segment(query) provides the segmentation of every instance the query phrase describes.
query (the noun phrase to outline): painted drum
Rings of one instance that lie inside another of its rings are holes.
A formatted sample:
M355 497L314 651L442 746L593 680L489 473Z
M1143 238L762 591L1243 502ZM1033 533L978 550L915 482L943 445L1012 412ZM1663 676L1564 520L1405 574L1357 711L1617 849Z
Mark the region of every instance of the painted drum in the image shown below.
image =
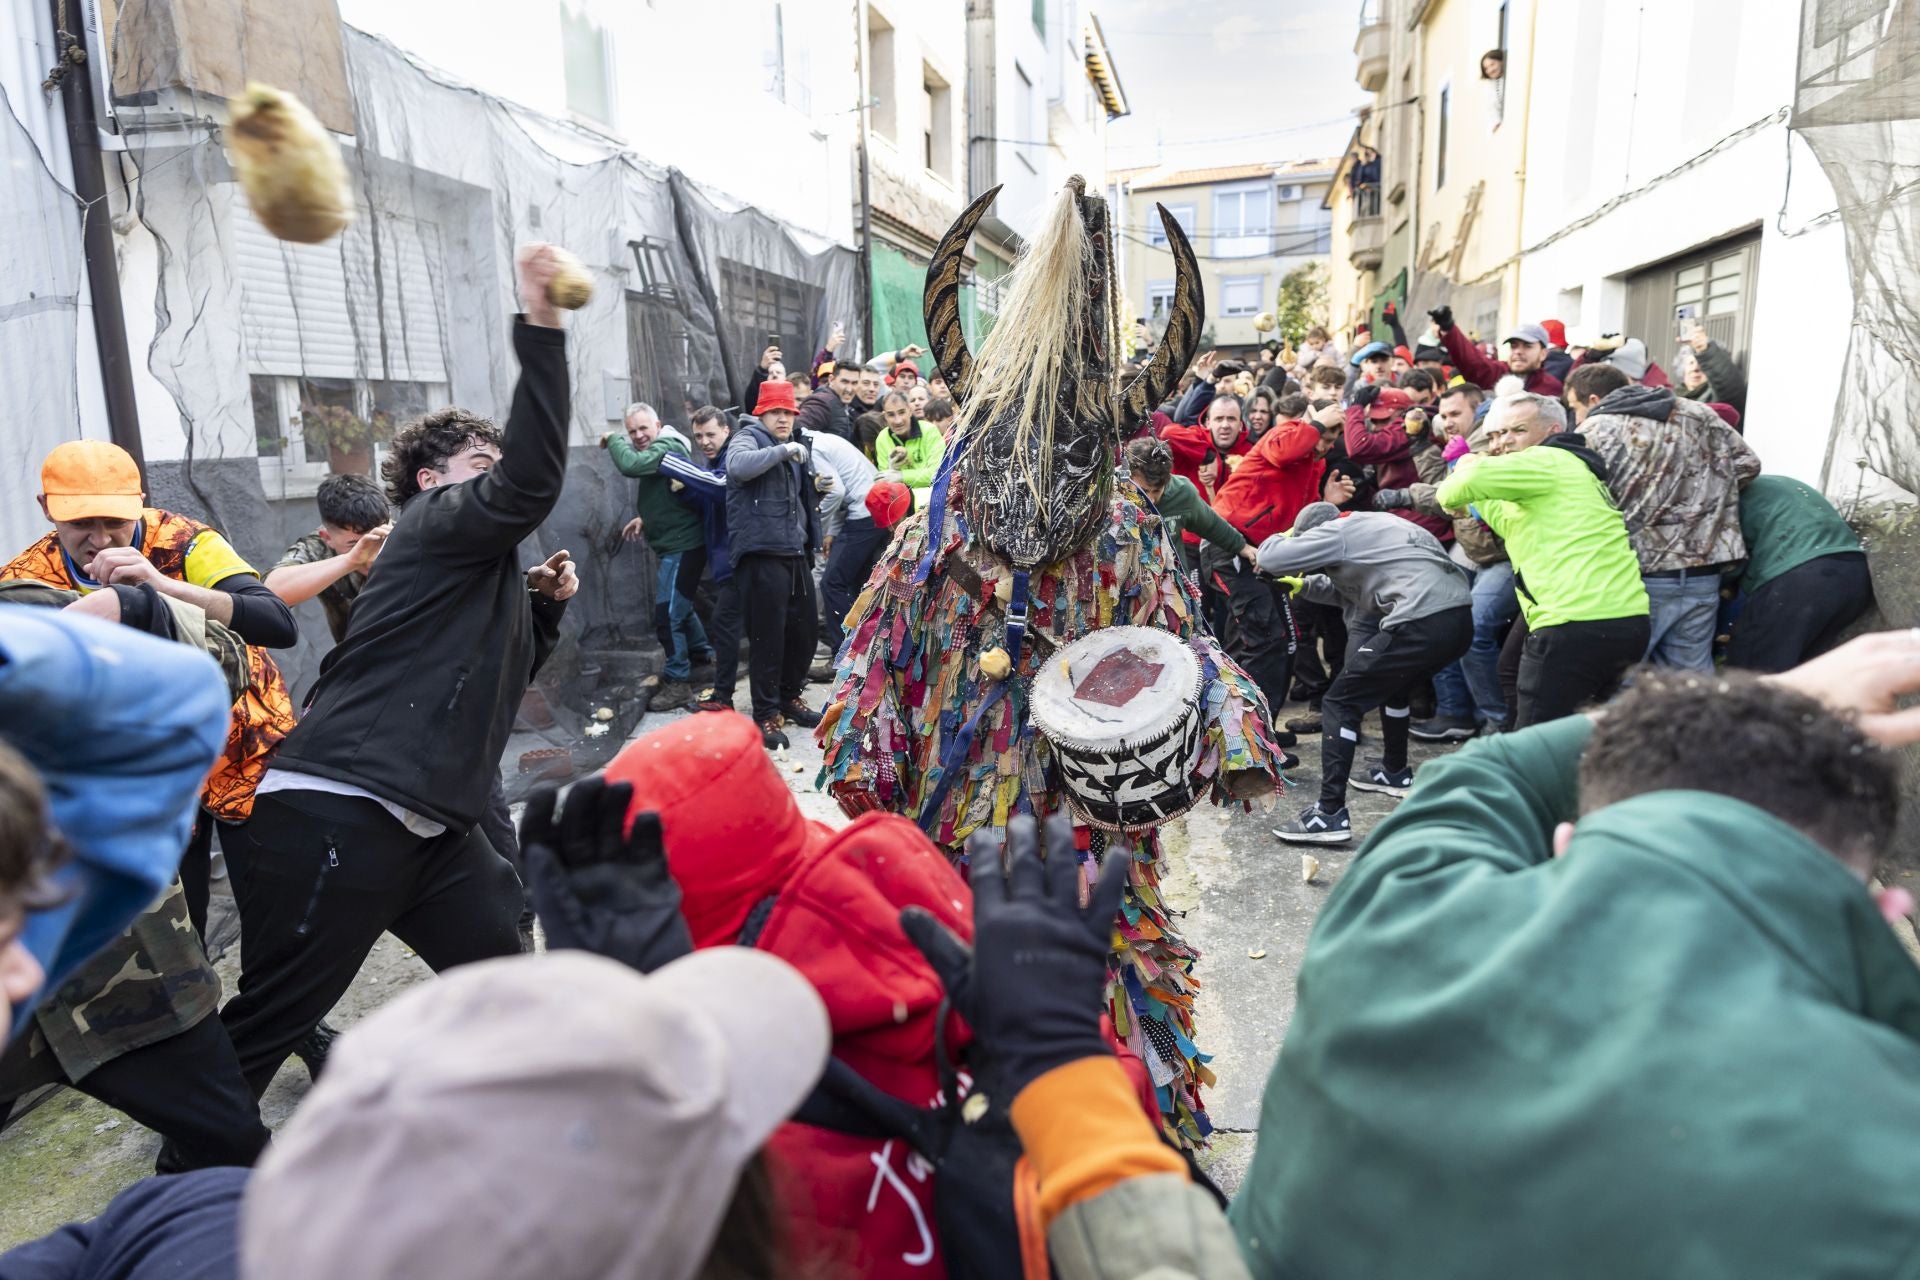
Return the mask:
M1107 831L1131 831L1154 826L1189 811L1205 791L1204 782L1195 776L1205 741L1205 722L1200 710L1201 666L1191 647L1171 633L1144 627L1118 626L1096 630L1056 653L1033 678L1030 694L1030 716L1051 745L1070 807L1087 824Z

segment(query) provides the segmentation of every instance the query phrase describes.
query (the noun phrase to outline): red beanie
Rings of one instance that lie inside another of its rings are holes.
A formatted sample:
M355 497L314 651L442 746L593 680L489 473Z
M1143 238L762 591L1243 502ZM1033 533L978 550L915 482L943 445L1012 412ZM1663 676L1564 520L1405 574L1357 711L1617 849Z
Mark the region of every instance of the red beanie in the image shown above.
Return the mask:
M793 386L790 382L783 380L768 380L761 384L758 399L753 412L756 416L773 409L783 409L787 411L797 413L798 409Z
M1541 322L1541 328L1545 330L1553 346L1563 348L1567 346L1565 327L1562 321L1555 319L1549 319Z
M605 769L606 780L634 786L628 818L649 810L659 815L669 868L683 895L682 908L696 948L732 941L755 904L781 886L807 851L831 835L827 827L804 819L789 788L763 746L761 732L749 718L732 711L706 711L678 720L634 740Z
M1739 430L1742 419L1740 412L1730 404L1722 402L1709 402L1706 406L1722 419L1730 427Z

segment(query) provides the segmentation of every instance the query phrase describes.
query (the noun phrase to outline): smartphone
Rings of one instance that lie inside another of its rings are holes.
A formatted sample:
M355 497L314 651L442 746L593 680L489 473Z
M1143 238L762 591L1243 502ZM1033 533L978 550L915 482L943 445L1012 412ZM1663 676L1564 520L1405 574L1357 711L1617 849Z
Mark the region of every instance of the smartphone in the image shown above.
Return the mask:
M780 336L776 334L770 334L767 338L767 345L777 347L783 346Z
M1699 319L1699 307L1695 304L1681 304L1674 308L1676 336L1680 342L1688 342L1693 328Z

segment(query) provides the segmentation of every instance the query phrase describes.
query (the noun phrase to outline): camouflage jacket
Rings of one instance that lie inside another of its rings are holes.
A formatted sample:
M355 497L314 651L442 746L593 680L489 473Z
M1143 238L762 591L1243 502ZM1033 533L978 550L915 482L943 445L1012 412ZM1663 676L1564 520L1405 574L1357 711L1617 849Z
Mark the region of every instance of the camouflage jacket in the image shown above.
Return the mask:
M17 1096L26 1089L61 1079L75 1081L125 1053L165 1040L194 1026L217 1008L222 988L190 923L182 888L178 880L116 940L78 970L34 1011L34 1024L0 1056L0 1098ZM168 615L152 629L207 652L219 662L231 693L237 697L248 687L248 647L226 626L209 618L198 606L153 593ZM0 603L60 608L80 598L82 593L29 580L0 580Z
M1635 386L1616 390L1597 405L1580 428L1589 446L1608 466L1607 486L1623 516L1643 574L1730 564L1746 559L1747 551L1739 523L1739 490L1760 473L1760 460L1740 435L1702 404L1676 397L1670 389Z

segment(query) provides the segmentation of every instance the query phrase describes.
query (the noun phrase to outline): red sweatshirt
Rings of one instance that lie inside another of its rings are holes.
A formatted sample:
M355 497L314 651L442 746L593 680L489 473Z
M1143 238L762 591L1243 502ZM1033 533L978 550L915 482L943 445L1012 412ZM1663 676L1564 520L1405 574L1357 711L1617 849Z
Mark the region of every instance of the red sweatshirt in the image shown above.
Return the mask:
M1200 473L1203 466L1220 454L1210 432L1204 424L1184 425L1170 423L1161 429L1161 437L1170 447L1174 457L1173 473L1188 478L1201 493L1203 499L1211 503L1219 486L1210 486L1203 481ZM1226 454L1231 458L1240 458L1250 453L1252 448L1243 432ZM1190 531L1183 531L1182 540L1197 548L1202 540Z
M1441 338L1452 362L1462 377L1488 391L1492 391L1499 380L1513 372L1506 364L1486 358L1457 325L1442 331ZM1562 381L1542 368L1529 373L1524 382L1524 389L1530 393L1559 398L1563 390Z
M1280 421L1266 433L1220 487L1211 504L1216 512L1255 545L1276 533L1291 528L1301 509L1320 498L1325 470L1324 460L1314 456L1320 433L1315 423L1295 419Z
M1345 445L1349 459L1356 464L1373 464L1376 470L1377 488L1409 488L1421 478L1412 457L1412 443L1404 428L1404 413L1395 412L1390 418L1371 420L1365 407L1350 405L1346 408ZM1411 508L1397 508L1392 513L1410 520L1445 542L1452 541L1452 525L1450 519L1416 513Z

